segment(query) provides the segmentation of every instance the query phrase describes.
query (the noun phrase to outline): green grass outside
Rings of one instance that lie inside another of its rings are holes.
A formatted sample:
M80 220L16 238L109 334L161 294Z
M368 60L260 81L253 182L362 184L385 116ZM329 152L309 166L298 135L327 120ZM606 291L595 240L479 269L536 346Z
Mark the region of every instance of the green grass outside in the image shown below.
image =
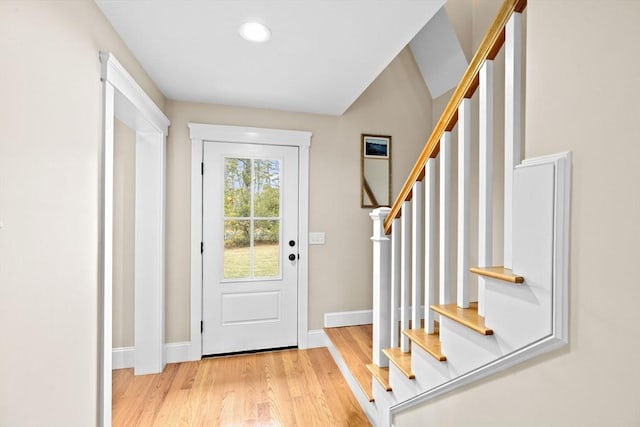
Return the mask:
M253 277L257 278L262 277L275 277L279 276L279 244L272 245L260 245L254 247L254 272ZM250 247L242 247L240 248L225 248L224 253L224 279L245 278L250 278Z

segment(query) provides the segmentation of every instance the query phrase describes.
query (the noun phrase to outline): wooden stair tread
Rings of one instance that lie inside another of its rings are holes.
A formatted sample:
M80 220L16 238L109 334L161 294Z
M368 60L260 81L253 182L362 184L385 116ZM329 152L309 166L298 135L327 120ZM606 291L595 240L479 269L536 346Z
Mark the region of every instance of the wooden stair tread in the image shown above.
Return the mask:
M359 325L359 326L324 328L325 332L335 347L370 403L374 401L372 390L372 377L366 365L371 363L372 345L372 325Z
M493 330L485 326L484 319L483 317L478 315L477 308L477 302L471 302L469 308L465 309L459 307L455 304L435 305L431 305L431 309L438 313L455 321L483 335L493 335Z
M383 352L389 359L393 363L397 366L400 371L409 379L414 379L415 377L411 370L411 352L402 352L398 346L397 348L392 348L384 349Z
M489 277L500 280L508 282L515 284L520 284L524 283L524 277L513 273L513 271L502 266L494 266L492 267L471 267L470 270L473 273L483 276Z
M446 361L446 356L443 355L441 351L441 343L439 337L439 331L436 327L433 334L426 333L425 329L412 329L403 331L403 334L409 338L412 342L417 345L439 361Z
M381 385L387 392L393 391L392 390L389 380L389 367L380 367L372 363L366 365L367 369L370 371L373 376Z

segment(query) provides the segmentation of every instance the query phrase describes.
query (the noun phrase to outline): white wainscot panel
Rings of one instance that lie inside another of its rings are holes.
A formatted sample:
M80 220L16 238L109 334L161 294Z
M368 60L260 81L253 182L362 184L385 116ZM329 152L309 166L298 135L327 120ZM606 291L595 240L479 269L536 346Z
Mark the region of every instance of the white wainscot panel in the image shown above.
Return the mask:
M486 325L494 330L497 339L505 351L513 351L552 334L552 295L553 251L555 169L553 164L543 164L516 169L514 173L513 196L513 271L525 278L525 282L519 286L491 279L487 280L486 297Z

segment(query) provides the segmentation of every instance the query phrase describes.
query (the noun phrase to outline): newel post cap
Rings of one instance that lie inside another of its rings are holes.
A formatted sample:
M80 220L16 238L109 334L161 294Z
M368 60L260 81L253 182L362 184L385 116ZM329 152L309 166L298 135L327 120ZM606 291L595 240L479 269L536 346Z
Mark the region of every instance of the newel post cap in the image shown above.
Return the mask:
M380 221L384 221L388 215L391 210L391 208L387 207L381 207L375 209L369 213L369 215L373 221L379 220Z
M385 236L383 224L385 220L391 209L387 207L382 207L373 210L369 215L373 221L373 235L371 238L372 241L385 241L390 240Z

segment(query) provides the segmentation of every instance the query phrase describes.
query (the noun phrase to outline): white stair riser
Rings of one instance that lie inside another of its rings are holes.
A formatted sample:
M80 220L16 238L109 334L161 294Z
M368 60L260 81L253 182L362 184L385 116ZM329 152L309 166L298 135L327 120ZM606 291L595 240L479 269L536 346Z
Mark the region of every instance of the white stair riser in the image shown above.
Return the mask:
M487 336L479 334L471 329L445 317L441 317L440 330L440 334L442 353L446 356L450 371L453 377L463 374L500 357L503 353L495 337L491 335Z
M444 383L452 378L452 375L450 369L450 364L446 361L442 362L437 360L432 356L418 346L412 346L412 370L421 389L426 390Z
M389 368L389 381L393 391L393 393L398 401L406 400L408 398L414 396L419 393L416 381L408 378L390 361Z
M398 402L397 396L393 391L387 392L376 379L373 379L372 392L375 400L373 404L375 406L378 416L377 418L378 422L378 427L390 427L389 418L389 408Z

